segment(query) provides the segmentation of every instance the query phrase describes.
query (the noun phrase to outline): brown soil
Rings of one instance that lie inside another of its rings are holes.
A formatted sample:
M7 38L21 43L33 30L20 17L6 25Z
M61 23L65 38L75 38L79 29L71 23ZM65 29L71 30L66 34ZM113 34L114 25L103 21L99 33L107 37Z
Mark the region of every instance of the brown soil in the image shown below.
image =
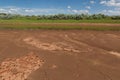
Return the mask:
M120 32L118 31L91 31L71 30L64 30L66 31L58 30L8 30L4 30L0 31L0 80L120 80Z

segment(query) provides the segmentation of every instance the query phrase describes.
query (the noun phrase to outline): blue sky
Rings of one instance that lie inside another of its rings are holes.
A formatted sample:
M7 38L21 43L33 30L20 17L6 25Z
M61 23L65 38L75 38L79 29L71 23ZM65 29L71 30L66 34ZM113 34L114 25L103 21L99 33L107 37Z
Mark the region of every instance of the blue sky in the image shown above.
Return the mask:
M60 13L69 14L83 14L81 13L88 14L101 13L109 15L120 15L120 0L0 0L0 13L7 13L18 14L31 15L48 14L56 14Z

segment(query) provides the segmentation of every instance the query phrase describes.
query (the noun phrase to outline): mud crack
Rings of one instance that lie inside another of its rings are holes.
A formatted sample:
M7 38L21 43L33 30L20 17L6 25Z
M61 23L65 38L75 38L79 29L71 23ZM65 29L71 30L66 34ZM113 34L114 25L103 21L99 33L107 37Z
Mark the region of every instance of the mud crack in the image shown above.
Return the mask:
M0 65L0 80L26 80L30 74L34 71L35 71L41 67L43 65L43 61L40 59L39 58L36 54L32 53L31 53L27 55L19 58L13 58L15 59L11 58L7 59L3 61Z

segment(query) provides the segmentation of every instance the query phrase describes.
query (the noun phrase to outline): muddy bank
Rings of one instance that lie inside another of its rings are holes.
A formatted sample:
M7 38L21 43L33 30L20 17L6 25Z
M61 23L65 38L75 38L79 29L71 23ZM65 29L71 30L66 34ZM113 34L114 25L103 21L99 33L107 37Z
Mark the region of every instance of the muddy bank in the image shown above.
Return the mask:
M0 80L13 80L10 76L14 74L14 80L26 80L24 79L31 80L119 80L120 78L120 43L119 45L120 39L120 32L118 31L95 31L65 30L1 30L0 33ZM21 73L19 77L13 73L18 72L24 73L24 75L22 74ZM9 63L11 64L12 63L14 65L9 65ZM21 79L20 76L25 76L23 77ZM2 64L7 63L4 65ZM42 60L42 65L41 63ZM6 76L4 75L7 74Z

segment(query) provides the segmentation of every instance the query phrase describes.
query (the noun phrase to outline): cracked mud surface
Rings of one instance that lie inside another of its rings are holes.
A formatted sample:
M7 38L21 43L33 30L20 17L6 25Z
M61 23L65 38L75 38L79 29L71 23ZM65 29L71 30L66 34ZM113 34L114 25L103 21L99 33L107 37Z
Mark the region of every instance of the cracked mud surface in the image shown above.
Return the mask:
M89 31L69 30L64 31L60 30L26 30L22 31L18 30L6 30L4 31L0 31L0 80L120 80L120 32L118 31Z
M39 59L35 54L31 53L27 55L16 59L12 58L9 58L2 62L0 66L0 79L3 80L26 80L30 74L34 71L35 71L41 67L43 63L42 60Z

